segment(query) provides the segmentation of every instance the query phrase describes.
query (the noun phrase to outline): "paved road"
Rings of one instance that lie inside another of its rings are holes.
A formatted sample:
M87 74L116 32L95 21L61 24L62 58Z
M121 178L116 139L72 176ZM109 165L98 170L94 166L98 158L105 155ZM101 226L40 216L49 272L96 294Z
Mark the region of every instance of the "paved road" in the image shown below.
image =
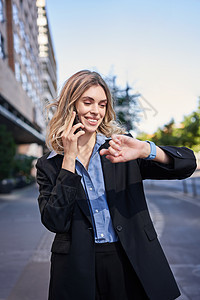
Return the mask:
M163 182L153 182L147 181L145 184L145 189L148 200L148 203L153 220L159 236L159 239L170 264L181 291L182 291L182 296L178 299L185 300L200 300L200 197L193 197L192 194L185 194L178 190L180 189L174 187L175 182L170 183L172 187L168 181L165 186ZM179 186L181 182L176 182Z
M10 195L0 195L0 237L1 241L0 248L0 300L46 300L48 291L50 247L54 235L46 230L40 223L40 217L36 199L38 194L36 184L27 188L15 191ZM184 195L178 181L168 182L145 181L145 188L149 206L153 220L158 232L160 241L166 254L182 292L181 300L195 300L200 299L200 226L200 197L193 198L192 194Z

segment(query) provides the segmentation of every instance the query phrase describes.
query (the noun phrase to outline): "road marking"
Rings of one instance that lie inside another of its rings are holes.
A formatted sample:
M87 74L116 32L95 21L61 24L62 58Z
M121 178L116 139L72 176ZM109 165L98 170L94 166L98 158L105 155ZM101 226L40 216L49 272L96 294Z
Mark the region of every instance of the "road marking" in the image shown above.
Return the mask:
M148 202L148 198L147 198L149 209L152 220L156 229L157 235L158 233L158 238L161 238L165 226L165 222L164 215L158 207L157 205L149 201Z
M33 255L31 259L32 262L49 262L50 260L51 251L51 247L55 234L52 233L46 230L40 241L38 246Z

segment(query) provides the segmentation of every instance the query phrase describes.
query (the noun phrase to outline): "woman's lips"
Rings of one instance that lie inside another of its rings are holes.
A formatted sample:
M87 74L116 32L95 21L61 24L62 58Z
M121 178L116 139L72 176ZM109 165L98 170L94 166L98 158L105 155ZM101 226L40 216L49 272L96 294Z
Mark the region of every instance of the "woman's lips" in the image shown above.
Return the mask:
M91 125L93 126L97 125L98 121L97 119L90 118L86 118L87 122Z

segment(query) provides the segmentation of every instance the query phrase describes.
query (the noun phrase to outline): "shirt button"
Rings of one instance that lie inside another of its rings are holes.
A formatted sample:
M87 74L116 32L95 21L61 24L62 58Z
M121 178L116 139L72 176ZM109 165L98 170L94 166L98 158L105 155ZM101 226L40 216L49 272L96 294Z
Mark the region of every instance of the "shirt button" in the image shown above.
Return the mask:
M100 211L97 209L94 211L97 213Z
M94 189L90 187L89 190L92 191Z
M102 232L101 237L104 237L104 234Z
M119 233L123 228L121 225L117 225L116 228L116 229Z

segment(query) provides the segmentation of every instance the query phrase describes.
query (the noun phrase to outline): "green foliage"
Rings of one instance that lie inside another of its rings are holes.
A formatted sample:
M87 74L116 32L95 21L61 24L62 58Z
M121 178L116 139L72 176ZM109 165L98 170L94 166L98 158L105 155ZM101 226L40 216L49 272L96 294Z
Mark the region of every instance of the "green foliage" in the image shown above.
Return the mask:
M22 154L17 154L15 157L13 167L13 174L16 176L26 176L26 177L30 176L32 167L33 160L37 158L36 157L24 155Z
M172 119L169 123L165 124L163 128L158 128L158 130L153 135L151 140L155 143L161 145L174 145L174 146L179 144L179 140L180 140L176 133L177 131L175 125L174 119Z
M13 177L24 176L29 179L31 172L33 160L36 158L32 156L28 156L20 154L16 154L16 145L14 141L14 139L12 135L7 129L5 125L0 125L0 180Z
M14 141L14 139L11 133L7 130L5 125L0 125L0 180L5 179L3 178L8 178L11 176L14 158L16 150L16 145Z
M122 124L126 124L125 115L124 113L120 111L121 112L118 112L117 118L120 123Z
M127 131L134 130L137 128L137 123L139 122L140 118L139 114L141 110L138 100L139 94L137 93L133 93L135 94L130 93L130 90L133 90L133 87L129 87L128 82L125 88L122 88L116 85L116 76L110 76L105 79L111 91L112 96L114 100L114 109L116 113L116 117L119 122Z
M151 140L152 139L152 135L150 135L144 132L140 132L137 136L137 140L138 139L142 141Z
M168 145L181 146L185 146L190 148L196 152L200 151L200 99L199 101L199 105L197 110L186 116L184 116L183 120L179 126L177 127L173 119L162 127L157 130L150 139L154 142L159 145Z
M127 99L124 97L118 97L117 99L117 103L120 107L122 104L122 107L125 103Z
M195 151L200 151L200 109L198 108L199 109L188 116L185 116L183 121L182 124L183 125L181 129L180 128L181 135L181 139L182 145L192 148Z

